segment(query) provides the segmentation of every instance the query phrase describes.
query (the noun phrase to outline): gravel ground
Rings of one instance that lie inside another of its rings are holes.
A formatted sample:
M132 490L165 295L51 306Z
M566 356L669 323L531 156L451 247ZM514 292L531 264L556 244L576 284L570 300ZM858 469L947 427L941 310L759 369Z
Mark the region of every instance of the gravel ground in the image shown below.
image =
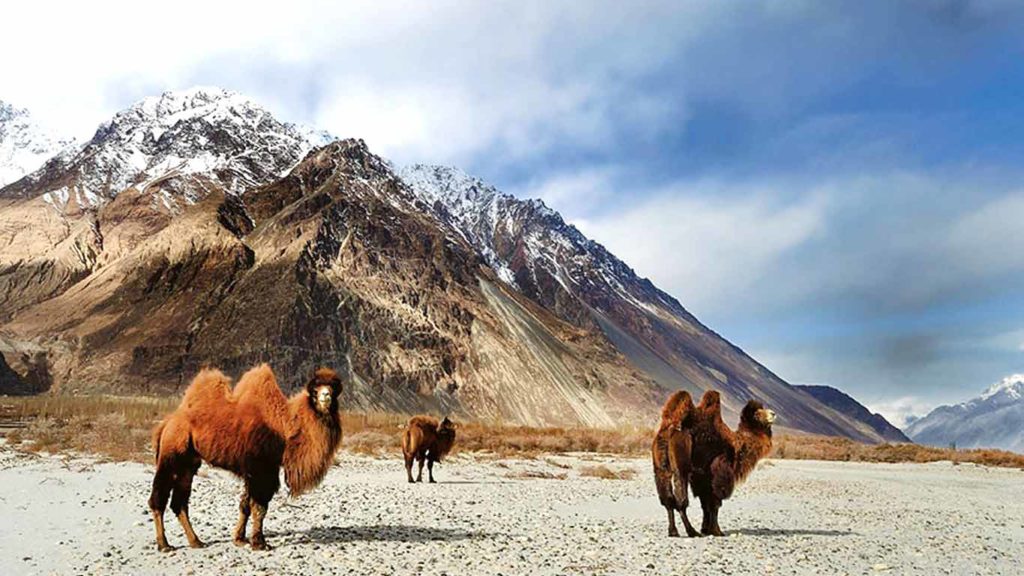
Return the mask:
M434 469L440 484L406 485L401 459L342 456L319 490L294 501L281 494L272 502L266 526L273 551L261 553L235 547L230 541L240 486L230 475L204 467L197 479L191 507L193 522L208 548L157 553L146 503L153 467L139 464L94 462L90 459L23 455L0 446L0 571L4 574L319 574L323 573L410 574L1024 574L1024 472L945 463L897 465L766 460L724 507L720 519L727 538L669 539L647 460L566 456L527 461L479 459L461 455ZM630 480L604 480L580 475L580 470L598 463L615 470L634 469L638 473ZM179 525L168 517L168 536L173 546L186 544Z

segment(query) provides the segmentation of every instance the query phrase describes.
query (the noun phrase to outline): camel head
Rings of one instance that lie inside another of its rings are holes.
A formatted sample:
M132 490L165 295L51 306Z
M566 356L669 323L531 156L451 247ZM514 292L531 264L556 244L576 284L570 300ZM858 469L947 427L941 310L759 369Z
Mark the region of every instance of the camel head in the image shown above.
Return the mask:
M741 424L751 429L766 431L770 434L772 425L776 418L775 412L765 407L761 402L754 400L750 400L745 406L741 414Z
M438 426L438 433L447 435L448 434L454 435L457 425L446 416L441 420Z
M338 410L338 397L342 390L341 380L333 370L326 368L320 368L315 371L313 376L307 384L306 389L312 407L322 414L329 414Z

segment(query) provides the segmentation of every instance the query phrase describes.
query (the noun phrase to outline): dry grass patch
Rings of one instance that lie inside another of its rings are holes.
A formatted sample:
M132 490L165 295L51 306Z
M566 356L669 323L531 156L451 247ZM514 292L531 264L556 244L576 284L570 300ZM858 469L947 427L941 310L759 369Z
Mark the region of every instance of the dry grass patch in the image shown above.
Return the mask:
M630 480L636 477L637 474L635 470L630 468L621 469L617 471L610 468L604 465L598 465L594 466L586 466L580 469L580 477L591 477L609 480Z
M515 471L511 471L505 474L505 477L516 479L545 479L564 480L568 478L568 474L564 472L556 473L540 470L519 470Z
M68 450L91 453L116 460L151 461L150 432L155 424L178 405L181 397L44 396L30 397L0 397L0 431L5 430L8 443L23 450L57 452ZM648 457L653 429L626 426L615 428L554 427L538 428L508 425L501 422L460 420L453 454L467 452L494 458L536 458L551 454L582 453ZM908 444L867 445L841 438L817 436L777 434L772 456L776 458L876 462L920 462L949 461L1024 469L1024 455L998 450L956 450ZM399 455L402 430L410 417L404 414L376 412L343 412L344 449L355 454ZM584 468L584 476L607 477L607 466L595 465ZM545 458L552 466L562 468L566 466ZM13 423L25 426L20 428L4 427ZM635 474L634 470L622 470L622 474Z
M803 435L778 435L774 442L772 457L784 459L897 463L903 462L924 463L942 461L965 462L998 467L1024 468L1024 455L1000 450L984 449L959 449L941 448L907 443L870 445L859 443L843 438Z

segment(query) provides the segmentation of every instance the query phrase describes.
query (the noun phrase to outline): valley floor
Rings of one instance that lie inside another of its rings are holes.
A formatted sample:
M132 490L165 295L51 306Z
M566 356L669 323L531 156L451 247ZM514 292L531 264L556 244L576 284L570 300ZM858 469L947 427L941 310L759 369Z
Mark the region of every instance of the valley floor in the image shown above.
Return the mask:
M534 460L484 460L462 455L434 469L440 484L407 485L400 458L380 459L343 455L320 489L295 501L281 495L272 502L266 528L273 551L260 553L234 547L229 540L237 511L239 484L232 476L204 468L196 482L191 509L198 534L210 545L204 549L157 553L147 503L152 467L133 463L97 463L88 459L25 455L0 446L0 571L5 574L317 574L322 573L405 574L1024 574L1024 471L949 464L873 464L775 460L764 462L722 511L721 522L727 538L667 539L665 514L656 501L649 463L644 460L580 455ZM636 470L631 479L601 479L580 474L588 468L602 465L614 472ZM174 518L167 519L170 543L184 545L184 536ZM691 516L699 526L699 508Z

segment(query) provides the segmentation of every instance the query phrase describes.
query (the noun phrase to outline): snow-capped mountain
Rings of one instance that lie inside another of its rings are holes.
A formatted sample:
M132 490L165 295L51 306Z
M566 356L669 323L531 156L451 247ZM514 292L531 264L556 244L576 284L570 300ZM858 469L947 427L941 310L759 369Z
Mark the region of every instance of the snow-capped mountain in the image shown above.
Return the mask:
M782 425L825 433L845 434L864 440L882 440L882 436L870 425L833 410L793 388L704 325L671 296L663 292L599 244L589 239L540 200L515 198L453 167L414 165L399 170L400 177L426 205L431 213L477 250L499 276L518 291L578 328L603 334L633 364L667 389L686 388L697 397L709 388L721 389L726 416L734 419L748 398L757 397L773 405L781 415Z
M0 188L39 168L42 164L62 150L72 145L73 140L56 138L35 124L28 110L16 108L0 100Z
M76 154L55 157L30 176L0 190L0 353L29 390L147 393L178 391L199 366L213 363L233 373L259 361L271 361L291 385L318 363L351 368L351 385L346 387L346 406L400 411L444 410L529 424L647 424L669 391L683 387L698 395L711 387L722 391L725 414L733 422L746 399L758 397L780 414L779 427L880 442L876 430L798 391L690 315L682 305L537 200L520 200L454 168L415 166L398 173L359 140L338 141L316 148L327 136L283 123L242 96L212 88L148 98L111 118Z
M939 446L955 445L960 448L999 448L1024 453L1024 374L1013 374L993 385L978 397L956 405L938 407L926 416L916 420L905 430L915 442Z
M249 98L233 92L215 88L195 88L191 90L166 92L160 96L147 98L120 112L99 127L92 139L74 154L55 158L16 186L3 191L3 195L23 197L41 195L52 205L61 210L69 208L94 209L130 187L156 194L168 209L177 210L202 198L215 186L235 195L248 188L269 182L285 174L309 151L330 141L328 134L280 121Z

